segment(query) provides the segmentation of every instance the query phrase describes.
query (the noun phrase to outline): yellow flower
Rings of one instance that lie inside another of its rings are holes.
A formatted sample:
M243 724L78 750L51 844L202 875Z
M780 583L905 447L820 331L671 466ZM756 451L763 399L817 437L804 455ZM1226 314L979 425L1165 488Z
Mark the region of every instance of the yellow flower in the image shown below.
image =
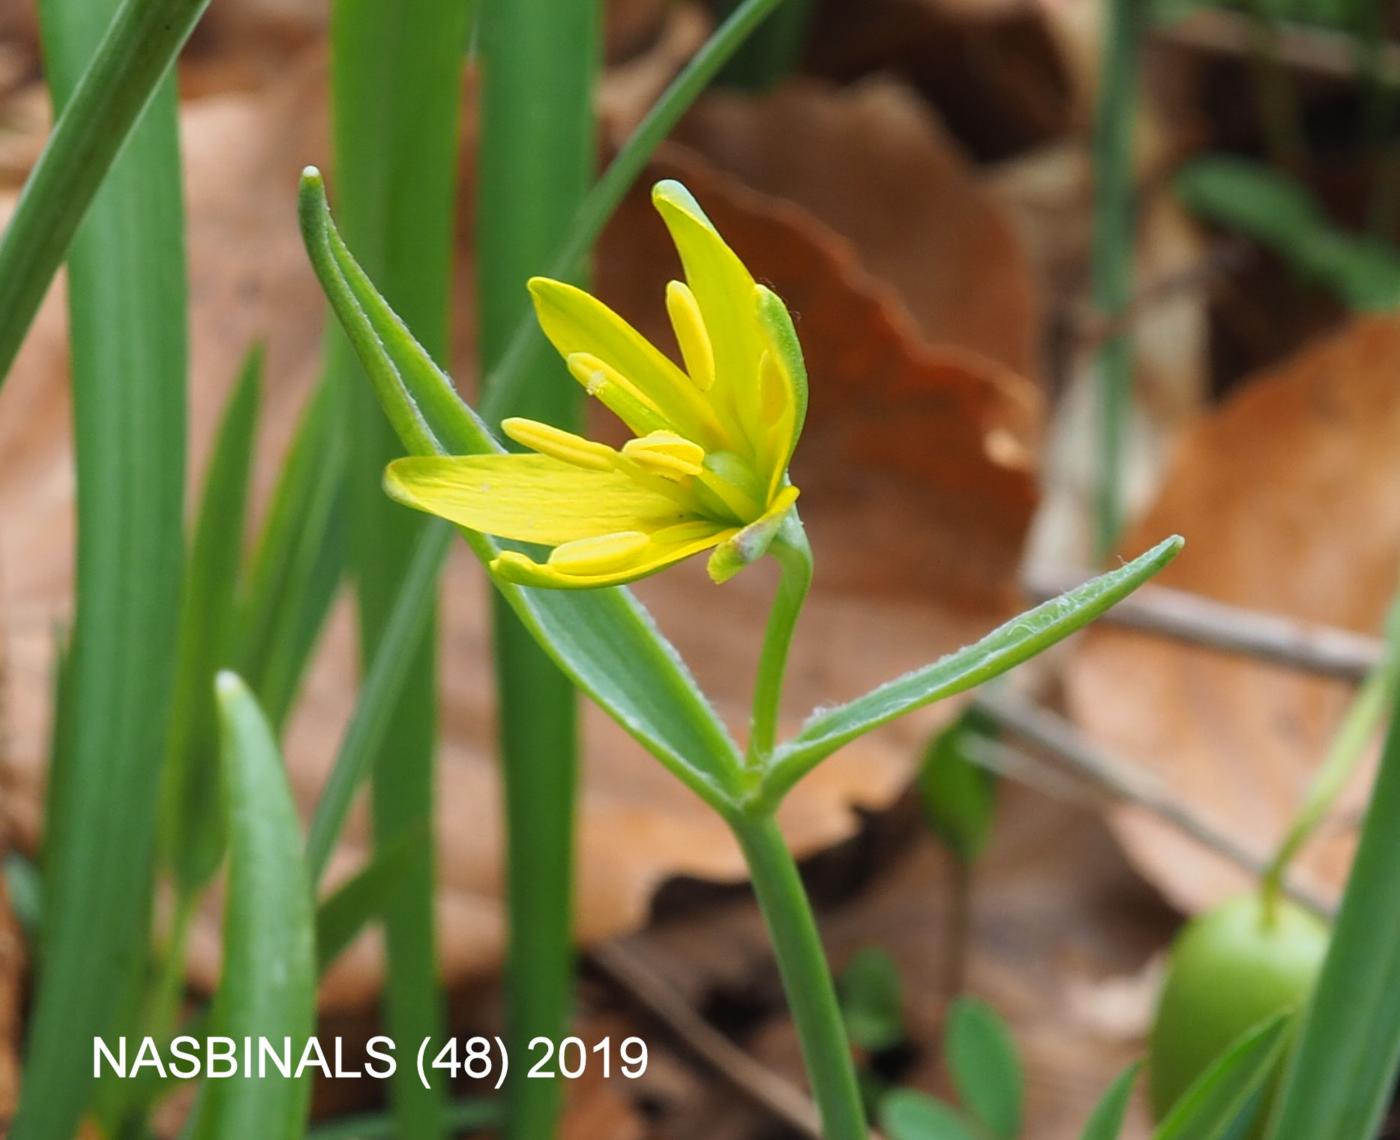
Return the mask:
M509 549L491 562L492 572L520 584L550 587L592 587L628 583L709 548L711 578L721 583L765 552L798 495L786 474L806 410L806 376L795 331L783 302L753 278L682 185L669 180L655 186L652 197L678 249L687 281L671 281L665 299L685 368L679 367L609 308L577 287L540 277L529 283L540 325L581 385L622 420L635 437L618 449L530 419L506 419L502 430L529 453L399 459L388 466L384 484L392 498L479 532L554 548L544 563Z

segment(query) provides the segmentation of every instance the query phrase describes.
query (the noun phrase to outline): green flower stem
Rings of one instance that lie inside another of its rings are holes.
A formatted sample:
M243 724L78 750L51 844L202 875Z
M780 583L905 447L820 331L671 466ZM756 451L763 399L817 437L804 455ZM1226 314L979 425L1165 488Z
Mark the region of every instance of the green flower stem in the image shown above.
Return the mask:
M606 224L646 166L659 143L666 137L716 74L782 0L743 0L676 76L583 199L568 226L567 237L554 253L545 275L570 280ZM537 369L546 345L533 317L528 311L518 318L505 350L490 371L481 403L482 417L494 425L514 407L529 376Z
M753 887L770 934L787 998L795 1023L812 1091L820 1113L824 1140L865 1140L868 1131L852 1058L831 975L814 918L796 863L773 817L768 814L735 817L730 823L748 864Z
M1094 136L1094 203L1092 259L1093 299L1100 319L1121 330L1131 296L1134 235L1132 200L1132 143L1142 45L1150 10L1147 0L1110 0L1103 46L1102 70ZM1096 556L1102 562L1117 546L1123 522L1122 485L1123 436L1130 408L1133 357L1131 337L1122 330L1104 341L1099 354L1099 458L1096 519Z
M752 712L748 759L751 770L760 770L774 751L781 706L781 697L788 656L798 617L810 589L813 573L812 554L800 519L795 510L788 515L769 550L781 566L781 578L768 622L758 667Z
M0 248L0 385L4 380L39 305L98 188L169 67L210 0L128 0L118 12L65 105L52 134L28 180ZM87 11L88 20L101 20L101 11Z

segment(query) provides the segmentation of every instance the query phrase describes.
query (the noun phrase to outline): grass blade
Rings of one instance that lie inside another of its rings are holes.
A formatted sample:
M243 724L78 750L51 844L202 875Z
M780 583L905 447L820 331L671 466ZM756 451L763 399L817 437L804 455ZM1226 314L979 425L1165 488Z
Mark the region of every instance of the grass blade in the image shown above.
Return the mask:
M447 347L458 164L458 115L465 50L475 4L461 0L428 0L408 5L368 4L355 0L337 0L332 6L332 74L336 162L343 195L345 227L391 299L413 324L436 360L444 359ZM407 674L387 710L393 764L371 762L373 835L378 849L408 829L422 828L427 839L416 847L383 914L388 964L384 998L388 1031L399 1041L441 1036L444 1018L437 982L434 907L433 784L437 715L434 624L429 605L412 641L396 652ZM395 597L408 574L416 540L426 535L429 521L390 502L379 487L382 468L400 450L369 386L359 382L357 361L342 335L331 336L327 381L347 387L351 444L347 479L352 561L358 592L361 655L367 669L391 631ZM429 1138L441 1134L445 1089L424 1087L407 1065L397 1068L390 1089L401 1134ZM421 584L426 601L433 597L433 578Z
M370 922L381 917L397 891L404 875L410 871L418 849L429 837L422 828L414 827L382 845L367 864L326 898L316 910L316 940L318 972L322 974Z
M199 890L216 869L222 847L222 830L217 819L217 721L213 685L217 671L231 662L236 599L264 360L260 348L249 354L223 415L210 462L190 550L181 602L181 621L170 722L163 823L165 853L183 895Z
M1153 1135L1153 1140L1221 1140L1233 1136L1241 1115L1257 1105L1256 1098L1274 1071L1287 1043L1292 1023L1292 1014L1281 1014L1248 1032L1208 1067L1175 1105ZM1318 1133L1312 1139L1325 1135L1341 1140L1343 1133Z
M1393 717L1359 843L1320 978L1301 1018L1297 1045L1288 1066L1270 1136L1274 1140L1310 1140L1322 1136L1361 1140L1375 1135L1385 1114L1400 1063L1400 898L1394 888L1400 872L1400 833L1394 824L1400 811L1400 716Z
M1142 1067L1141 1062L1133 1062L1114 1081L1096 1106L1081 1136L1081 1140L1118 1140L1124 1123L1133 1088Z
M308 833L307 859L314 882L320 880L362 779L369 771L390 736L390 723L401 696L413 676L418 649L433 617L434 585L454 532L449 525L435 523L422 530L362 686L331 773L319 799Z
M592 179L596 145L592 90L597 67L599 7L570 0L544 0L535 4L488 2L483 7L479 39L482 82L476 242L478 350L481 375L489 376L507 352L512 331L531 314L526 284L531 275L547 272ZM505 816L508 939L505 959L507 1040L516 1054L537 1037L558 1041L568 1030L572 990L573 847L578 771L577 701L575 691L502 597L493 595L495 664ZM575 430L582 428L584 394L555 355L539 353L501 411ZM562 1081L531 1079L518 1068L506 1085L506 1137L525 1138L553 1135L563 1109ZM568 275L579 282L579 266L569 266Z
M54 130L30 175L0 246L0 386L5 378L40 303L98 189L202 13L210 0L128 0L120 7L100 0L81 5L86 26L73 53L61 45L46 46L47 67L58 65L64 97ZM99 44L95 39L105 17L113 22ZM46 0L42 6L50 13L56 5ZM55 24L52 15L44 16L47 26Z
M305 410L282 469L255 552L248 584L239 606L239 636L234 659L271 722L279 731L290 711L315 642L323 626L341 580L345 559L344 479L345 463L343 386L322 383Z
M166 79L93 202L69 256L69 301L78 493L77 606L62 729L64 776L50 803L54 839L45 846L45 937L21 1103L14 1127L16 1137L70 1136L92 1091L89 1058L76 1044L113 1030L116 1018L126 1015L131 977L144 966L156 813L174 662L182 566L186 350L186 291L175 87ZM0 256L0 363L9 360L29 297L12 280L47 278L40 263L17 271L13 257L56 259L68 243L35 236L25 227L77 223L43 198L84 203L166 63L137 65L133 55L176 47L182 36L145 43L152 14L192 19L200 4L129 3L106 50L97 43L117 4L50 0L41 5L46 72L63 123L94 115L98 103L126 92L128 119L103 111L49 144L60 152L30 178L28 214L17 215ZM82 147L72 132L87 133L106 121L116 137ZM94 169L72 169L75 146ZM54 170L69 172L75 186L56 185ZM117 65L136 68L134 81L114 73Z
M1005 672L1080 629L1153 576L1174 558L1184 543L1180 537L1170 537L1121 568L1102 575L1007 622L976 643L889 682L848 703L820 711L808 720L796 737L779 748L764 783L764 796L777 799L805 773L846 743L916 708L967 690Z
M290 1041L293 1067L314 1027L316 978L314 933L310 886L302 853L300 826L273 731L249 690L235 674L223 672L216 681L222 728L222 750L229 860L222 974L211 1017L217 1033L236 1039L266 1040L276 1047ZM308 1114L312 1068L299 1078L283 1076L273 1070L258 1080L207 1080L194 1133L196 1140L243 1140L255 1136L300 1136Z

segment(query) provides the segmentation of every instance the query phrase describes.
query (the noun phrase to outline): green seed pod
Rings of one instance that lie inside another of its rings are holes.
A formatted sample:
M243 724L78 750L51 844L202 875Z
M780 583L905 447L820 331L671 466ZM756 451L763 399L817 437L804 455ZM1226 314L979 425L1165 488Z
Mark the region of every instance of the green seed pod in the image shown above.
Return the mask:
M1287 899L1279 898L1269 912L1259 892L1232 899L1190 921L1174 942L1151 1033L1148 1054L1149 1097L1154 1117L1161 1119L1208 1065L1241 1035L1273 1015L1302 1005L1316 980L1328 947L1329 931L1325 923ZM1258 1117L1260 1129L1268 1111Z

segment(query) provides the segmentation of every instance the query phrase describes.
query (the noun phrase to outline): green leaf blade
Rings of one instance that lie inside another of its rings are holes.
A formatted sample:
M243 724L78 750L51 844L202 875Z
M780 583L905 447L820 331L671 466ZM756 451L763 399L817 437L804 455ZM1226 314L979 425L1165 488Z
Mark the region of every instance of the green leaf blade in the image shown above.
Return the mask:
M160 785L175 655L182 570L187 346L185 263L175 87L161 82L139 127L131 132L119 160L82 173L72 188L45 182L36 168L27 196L50 195L87 218L72 244L68 276L78 520L76 614L62 706L60 778L50 797L44 855L45 937L15 1135L71 1136L93 1092L90 1057L74 1044L128 1029L147 938ZM41 7L46 74L62 119L72 121L113 43L101 37L118 4L47 0ZM27 320L10 276L46 283L53 266L9 260L17 247L38 258L17 214L0 255L0 371L4 370ZM138 83L144 106L163 67ZM166 9L166 4L129 4L117 23L134 18L133 9ZM63 225L41 201L37 208L56 225ZM106 180L88 208L88 198L105 171Z
M1394 888L1400 872L1400 736L1400 715L1392 719L1358 848L1318 982L1301 1016L1297 1044L1288 1064L1270 1134L1271 1140L1312 1140L1318 1136L1371 1137L1384 1117L1400 1065L1400 897Z
M1131 1064L1115 1079L1096 1106L1081 1136L1081 1140L1118 1140L1123 1127L1133 1088L1143 1066L1140 1061Z
M1287 1043L1293 1016L1284 1013L1247 1032L1219 1057L1184 1094L1154 1133L1153 1140L1220 1140L1232 1136L1242 1114L1249 1111L1274 1071ZM1339 1133L1314 1135L1345 1135Z
M898 1090L889 1094L882 1100L880 1110L880 1123L887 1140L981 1140L973 1128L952 1108L930 1096L909 1090Z
M885 684L845 704L816 712L796 736L779 748L765 779L764 796L776 800L811 768L850 741L920 707L967 690L1004 673L1080 629L1151 578L1175 558L1185 541L1173 535L1123 566L1091 580L1016 617L972 645Z
M949 1012L945 1038L948 1063L961 1103L992 1135L1002 1140L1014 1140L1020 1133L1023 1113L1024 1081L1020 1062L1010 1030L991 1007L974 998L963 996L954 1002Z
M4 381L43 297L103 181L158 90L173 61L210 0L129 0L118 10L115 4L78 4L88 27L81 56L63 51L61 60L49 49L47 63L51 76L72 76L60 80L67 96L54 129L24 187L20 201L0 243L0 386ZM108 14L115 15L99 45L92 28Z
M224 964L213 1015L216 1032L240 1040L246 1037L279 1043L288 1038L296 1055L315 1029L316 962L310 884L303 856L299 821L272 728L244 683L227 671L218 677L229 862L224 929ZM212 1080L207 1083L195 1131L196 1140L241 1140L253 1136L300 1136L308 1116L312 1069L298 1078L272 1074L257 1080Z
M217 815L217 715L213 693L216 671L231 663L239 574L262 381L262 351L250 351L222 416L208 470L187 565L181 601L181 627L170 718L170 742L164 805L166 852L182 891L191 892L203 885L214 872L222 844Z

